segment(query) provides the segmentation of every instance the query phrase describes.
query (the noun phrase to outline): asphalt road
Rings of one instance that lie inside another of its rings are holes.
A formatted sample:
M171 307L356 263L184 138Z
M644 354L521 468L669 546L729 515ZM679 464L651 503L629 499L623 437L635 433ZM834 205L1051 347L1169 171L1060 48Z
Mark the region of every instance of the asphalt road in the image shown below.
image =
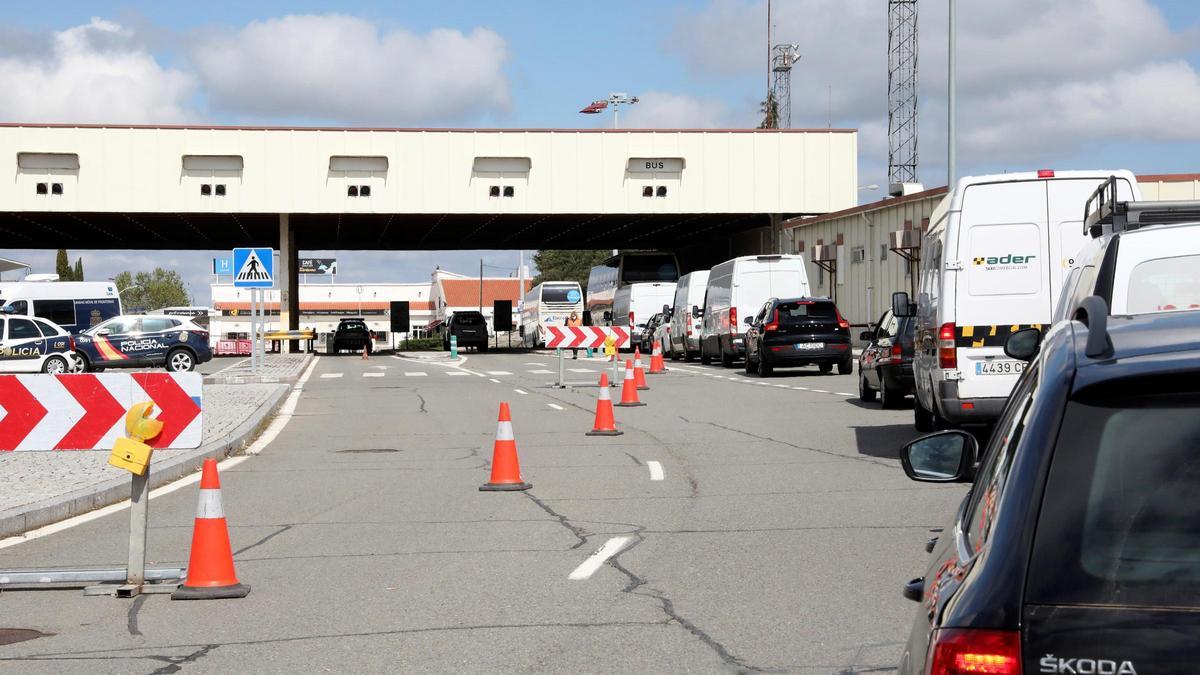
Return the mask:
M392 357L320 357L288 425L263 453L221 473L239 578L254 587L247 599L178 603L158 594L130 600L83 596L77 591L12 592L0 595L0 628L34 628L50 635L0 648L0 671L25 673L184 672L678 672L777 671L826 673L885 672L895 666L917 605L900 597L901 584L924 571L928 530L944 525L964 489L913 484L900 471L895 449L913 435L911 410L887 411L857 402L854 376L819 376L813 368L781 372L764 382L735 370L670 363L671 373L650 377L645 407L616 409L623 437L590 437L597 388L552 389L557 363L549 354L471 354L462 366ZM122 512L0 551L0 569L122 565L128 513ZM150 557L158 565L185 565L198 493L191 486L152 501ZM525 493L485 493L499 401L510 402L523 475L535 487ZM587 579L568 579L595 551L625 545ZM567 360L569 381L594 383L602 364Z

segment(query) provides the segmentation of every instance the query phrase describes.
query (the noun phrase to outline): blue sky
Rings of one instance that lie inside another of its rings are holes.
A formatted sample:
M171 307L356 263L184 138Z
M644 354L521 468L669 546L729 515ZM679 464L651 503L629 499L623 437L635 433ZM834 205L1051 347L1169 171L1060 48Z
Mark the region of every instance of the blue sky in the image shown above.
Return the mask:
M382 2L117 2L65 0L53 4L8 3L0 25L0 119L11 121L267 123L415 126L574 127L610 124L610 115L577 115L581 106L614 90L638 94L643 102L622 113L622 127L753 127L765 87L765 1L759 0L576 3ZM1142 173L1200 172L1200 7L1193 0L1011 0L997 4L959 1L959 165L964 174L1040 168L1126 167ZM775 42L798 42L803 57L793 79L793 126L846 126L859 128L860 183L886 184L886 3L882 0L774 0ZM945 184L945 1L924 0L920 7L920 177L928 186ZM345 281L428 279L430 255L342 252ZM446 268L472 274L482 255L491 267L515 268L516 252L441 252L432 259ZM204 273L212 254L176 252L161 257L185 270L199 301L207 300ZM140 263L137 254L83 252L85 267L100 277ZM53 265L53 252L0 250L0 255L30 261L41 271ZM69 81L77 95L66 100L55 92ZM369 73L367 85L346 73ZM865 201L882 195L863 191Z

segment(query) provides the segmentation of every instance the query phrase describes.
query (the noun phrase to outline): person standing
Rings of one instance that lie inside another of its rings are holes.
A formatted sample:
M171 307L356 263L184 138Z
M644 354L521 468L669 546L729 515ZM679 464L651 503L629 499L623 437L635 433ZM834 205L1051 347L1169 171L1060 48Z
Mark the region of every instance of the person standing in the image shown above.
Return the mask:
M572 311L568 318L566 323L567 327L582 327L582 321L577 312L573 310ZM577 360L578 347L573 347L572 350L573 355L572 358Z

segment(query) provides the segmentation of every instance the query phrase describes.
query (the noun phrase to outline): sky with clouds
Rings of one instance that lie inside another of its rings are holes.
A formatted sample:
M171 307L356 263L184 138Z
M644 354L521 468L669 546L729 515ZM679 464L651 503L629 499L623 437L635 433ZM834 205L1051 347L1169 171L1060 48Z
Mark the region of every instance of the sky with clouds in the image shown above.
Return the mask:
M305 124L358 126L587 127L611 123L608 115L579 116L579 107L614 90L639 94L642 102L621 112L622 127L755 127L766 86L766 0L610 1L604 3L480 2L449 0L433 3L280 1L180 3L59 0L51 12L38 3L9 3L0 24L0 120L131 123ZM1000 3L958 0L959 172L980 173L1037 168L1121 167L1147 173L1200 171L1200 6L1193 0L1010 0ZM793 126L859 128L859 176L862 184L887 184L887 13L885 0L773 0L774 41L798 43L802 58L793 75ZM922 0L919 9L919 178L929 186L945 184L947 0ZM393 253L304 251L305 255L338 255L341 282L427 280L433 264L464 273L477 273L481 257L489 274L505 275L516 267L516 251L473 251ZM93 280L156 261L182 271L199 303L207 303L211 252L139 253L74 251ZM6 250L0 241L0 255L33 263L36 271L53 271L53 251Z

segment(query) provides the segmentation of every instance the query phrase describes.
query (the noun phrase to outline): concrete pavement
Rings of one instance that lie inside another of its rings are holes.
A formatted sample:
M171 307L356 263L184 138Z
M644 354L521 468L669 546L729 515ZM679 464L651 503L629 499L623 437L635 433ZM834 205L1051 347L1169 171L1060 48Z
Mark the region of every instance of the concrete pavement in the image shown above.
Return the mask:
M5 593L0 600L6 627L32 628L54 635L0 647L0 672L171 672L412 671L492 672L522 670L593 672L733 671L878 672L894 667L916 605L900 597L900 585L923 571L928 530L944 525L964 490L910 483L899 469L895 448L913 436L910 411L884 411L843 395L856 391L853 376L819 376L814 369L783 371L762 383L735 370L668 363L671 373L650 377L644 408L616 409L623 437L590 438L595 388L549 388L558 364L545 354L474 354L457 364L394 358L320 357L286 428L262 453L221 474L239 576L254 589L246 599L182 604L157 595L130 601L83 597L76 592ZM124 557L124 513L0 551L0 568L119 565ZM197 496L190 487L153 500L150 557L161 566L185 564ZM526 493L480 493L488 473L498 402L510 402L524 477L535 486ZM584 580L567 577L614 538L625 538L624 547ZM571 381L595 380L603 363L567 361ZM662 480L652 480L651 462L661 468Z

